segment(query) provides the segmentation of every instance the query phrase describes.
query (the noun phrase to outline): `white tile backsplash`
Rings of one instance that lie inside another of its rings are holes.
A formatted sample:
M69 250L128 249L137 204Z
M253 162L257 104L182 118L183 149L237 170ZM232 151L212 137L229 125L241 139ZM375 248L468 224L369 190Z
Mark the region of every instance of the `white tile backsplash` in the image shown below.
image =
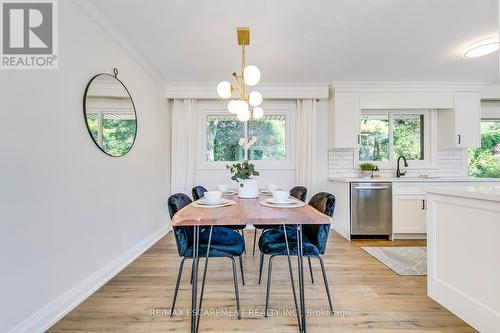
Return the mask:
M421 175L439 176L444 178L448 177L452 178L461 177L466 177L468 173L467 149L441 149L437 151L435 167L431 169L417 169L405 168L408 176L413 177ZM329 177L356 177L360 176L360 171L358 167L354 165L354 154L358 150L350 149L335 149L328 152L328 167ZM382 169L379 174L384 177L395 177L396 165L393 169Z

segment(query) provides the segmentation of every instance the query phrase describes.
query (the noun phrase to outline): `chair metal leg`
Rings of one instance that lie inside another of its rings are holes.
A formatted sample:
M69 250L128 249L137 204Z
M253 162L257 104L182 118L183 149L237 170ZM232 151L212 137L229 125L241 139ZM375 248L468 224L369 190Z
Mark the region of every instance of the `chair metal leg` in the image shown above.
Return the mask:
M261 282L261 278L263 266L264 259L264 255L262 252L260 255L259 272L259 278L258 283L260 286Z
M308 261L310 273L312 283L314 284L314 280L312 267L311 263L311 259L308 255L307 259L308 257Z
M265 309L265 317L269 317L268 316L269 299L270 293L271 282L272 268L272 264L274 256L270 256L269 261L268 273L267 284L266 296Z
M245 285L244 272L244 270L242 257L240 254L239 258L240 268L242 279L242 285Z
M237 314L238 314L237 318L240 319L241 319L240 311L239 292L238 286L237 275L236 263L233 257L229 257L231 261L232 265L233 275L233 280L235 292L236 301L237 309Z
M178 293L178 290L182 274L183 268L184 263L186 259L186 257L183 257L180 263L178 273L175 290L174 292L173 303L171 308L170 317L174 316L173 315L174 310Z
M317 256L318 260L319 259L321 266L322 273L326 290L329 304L330 308L330 310L333 314L333 309L331 297L330 292L329 285L323 260L320 256Z
M254 256L255 254L256 240L257 232L257 228L254 228L254 232L253 247L252 255Z

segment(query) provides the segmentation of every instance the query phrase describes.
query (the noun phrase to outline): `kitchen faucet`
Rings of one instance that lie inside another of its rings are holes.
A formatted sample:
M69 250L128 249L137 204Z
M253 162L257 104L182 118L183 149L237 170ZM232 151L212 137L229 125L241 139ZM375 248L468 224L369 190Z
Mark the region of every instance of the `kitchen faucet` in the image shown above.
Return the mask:
M404 162L404 166L407 167L408 167L408 164L405 157L401 155L398 159L397 162L397 166L396 177L399 178L402 176L404 176L406 173L406 171L402 172L400 169L400 159L402 158Z

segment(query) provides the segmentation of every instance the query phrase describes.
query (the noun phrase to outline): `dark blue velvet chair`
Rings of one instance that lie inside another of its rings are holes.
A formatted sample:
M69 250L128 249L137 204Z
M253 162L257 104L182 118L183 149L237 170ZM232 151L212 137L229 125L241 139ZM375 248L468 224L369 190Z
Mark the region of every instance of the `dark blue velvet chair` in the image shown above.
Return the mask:
M326 273L322 256L325 252L330 228L330 224L310 225L302 225L303 235L303 255L308 258L310 267L311 277L312 273L310 258L314 258L318 259L320 263L328 300L331 312L333 310L329 287ZM259 248L262 254L260 266L259 283L261 279L260 275L262 271L263 255L270 255L269 262L265 313L267 313L269 298L271 281L272 261L275 256L287 256L287 251L285 237L285 232L282 225L281 228L276 228L268 230L262 234L259 240ZM309 205L328 216L332 217L335 209L335 199L334 195L324 192L320 192L313 196L309 202ZM288 240L290 255L297 255L297 235L296 228L291 226L286 226L286 236Z
M294 186L290 191L290 196L302 201L305 202L307 195L307 188L302 186ZM252 253L254 256L255 252L256 239L257 233L257 229L263 230L262 231L262 232L266 230L275 228L280 226L274 225L254 225L254 230L253 249Z
M232 264L234 288L237 305L238 319L240 318L239 295L235 257L240 258L240 265L242 254L245 248L243 237L237 231L222 227L213 227L210 245L209 257L226 257L230 259ZM185 260L193 258L193 227L173 227L178 253L182 258L179 268L174 295L171 316L174 310L183 268ZM168 206L169 212L171 219L180 210L191 203L192 201L186 194L178 193L170 196L168 200ZM199 236L199 259L206 256L210 234L210 227L201 230ZM242 279L244 285L243 268L241 265Z

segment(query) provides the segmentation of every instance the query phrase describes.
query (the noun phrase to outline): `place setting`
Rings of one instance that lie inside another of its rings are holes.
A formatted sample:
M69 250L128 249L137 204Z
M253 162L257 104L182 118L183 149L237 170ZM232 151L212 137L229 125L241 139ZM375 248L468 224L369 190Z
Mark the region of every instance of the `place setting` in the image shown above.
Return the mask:
M192 206L202 208L217 208L229 206L233 205L237 202L222 197L223 192L219 191L208 191L204 193L204 197L198 200L191 203Z
M259 202L263 206L275 208L295 208L302 207L306 205L305 203L299 200L292 198L289 191L282 191L278 190L271 193L272 197Z
M279 190L277 185L269 184L265 186L267 187L263 189L258 190L261 195L272 196L274 191L281 190L280 188Z
M225 184L218 184L217 187L217 191L221 192L221 195L224 196L230 196L238 194L238 191L234 189L229 188L229 185Z

